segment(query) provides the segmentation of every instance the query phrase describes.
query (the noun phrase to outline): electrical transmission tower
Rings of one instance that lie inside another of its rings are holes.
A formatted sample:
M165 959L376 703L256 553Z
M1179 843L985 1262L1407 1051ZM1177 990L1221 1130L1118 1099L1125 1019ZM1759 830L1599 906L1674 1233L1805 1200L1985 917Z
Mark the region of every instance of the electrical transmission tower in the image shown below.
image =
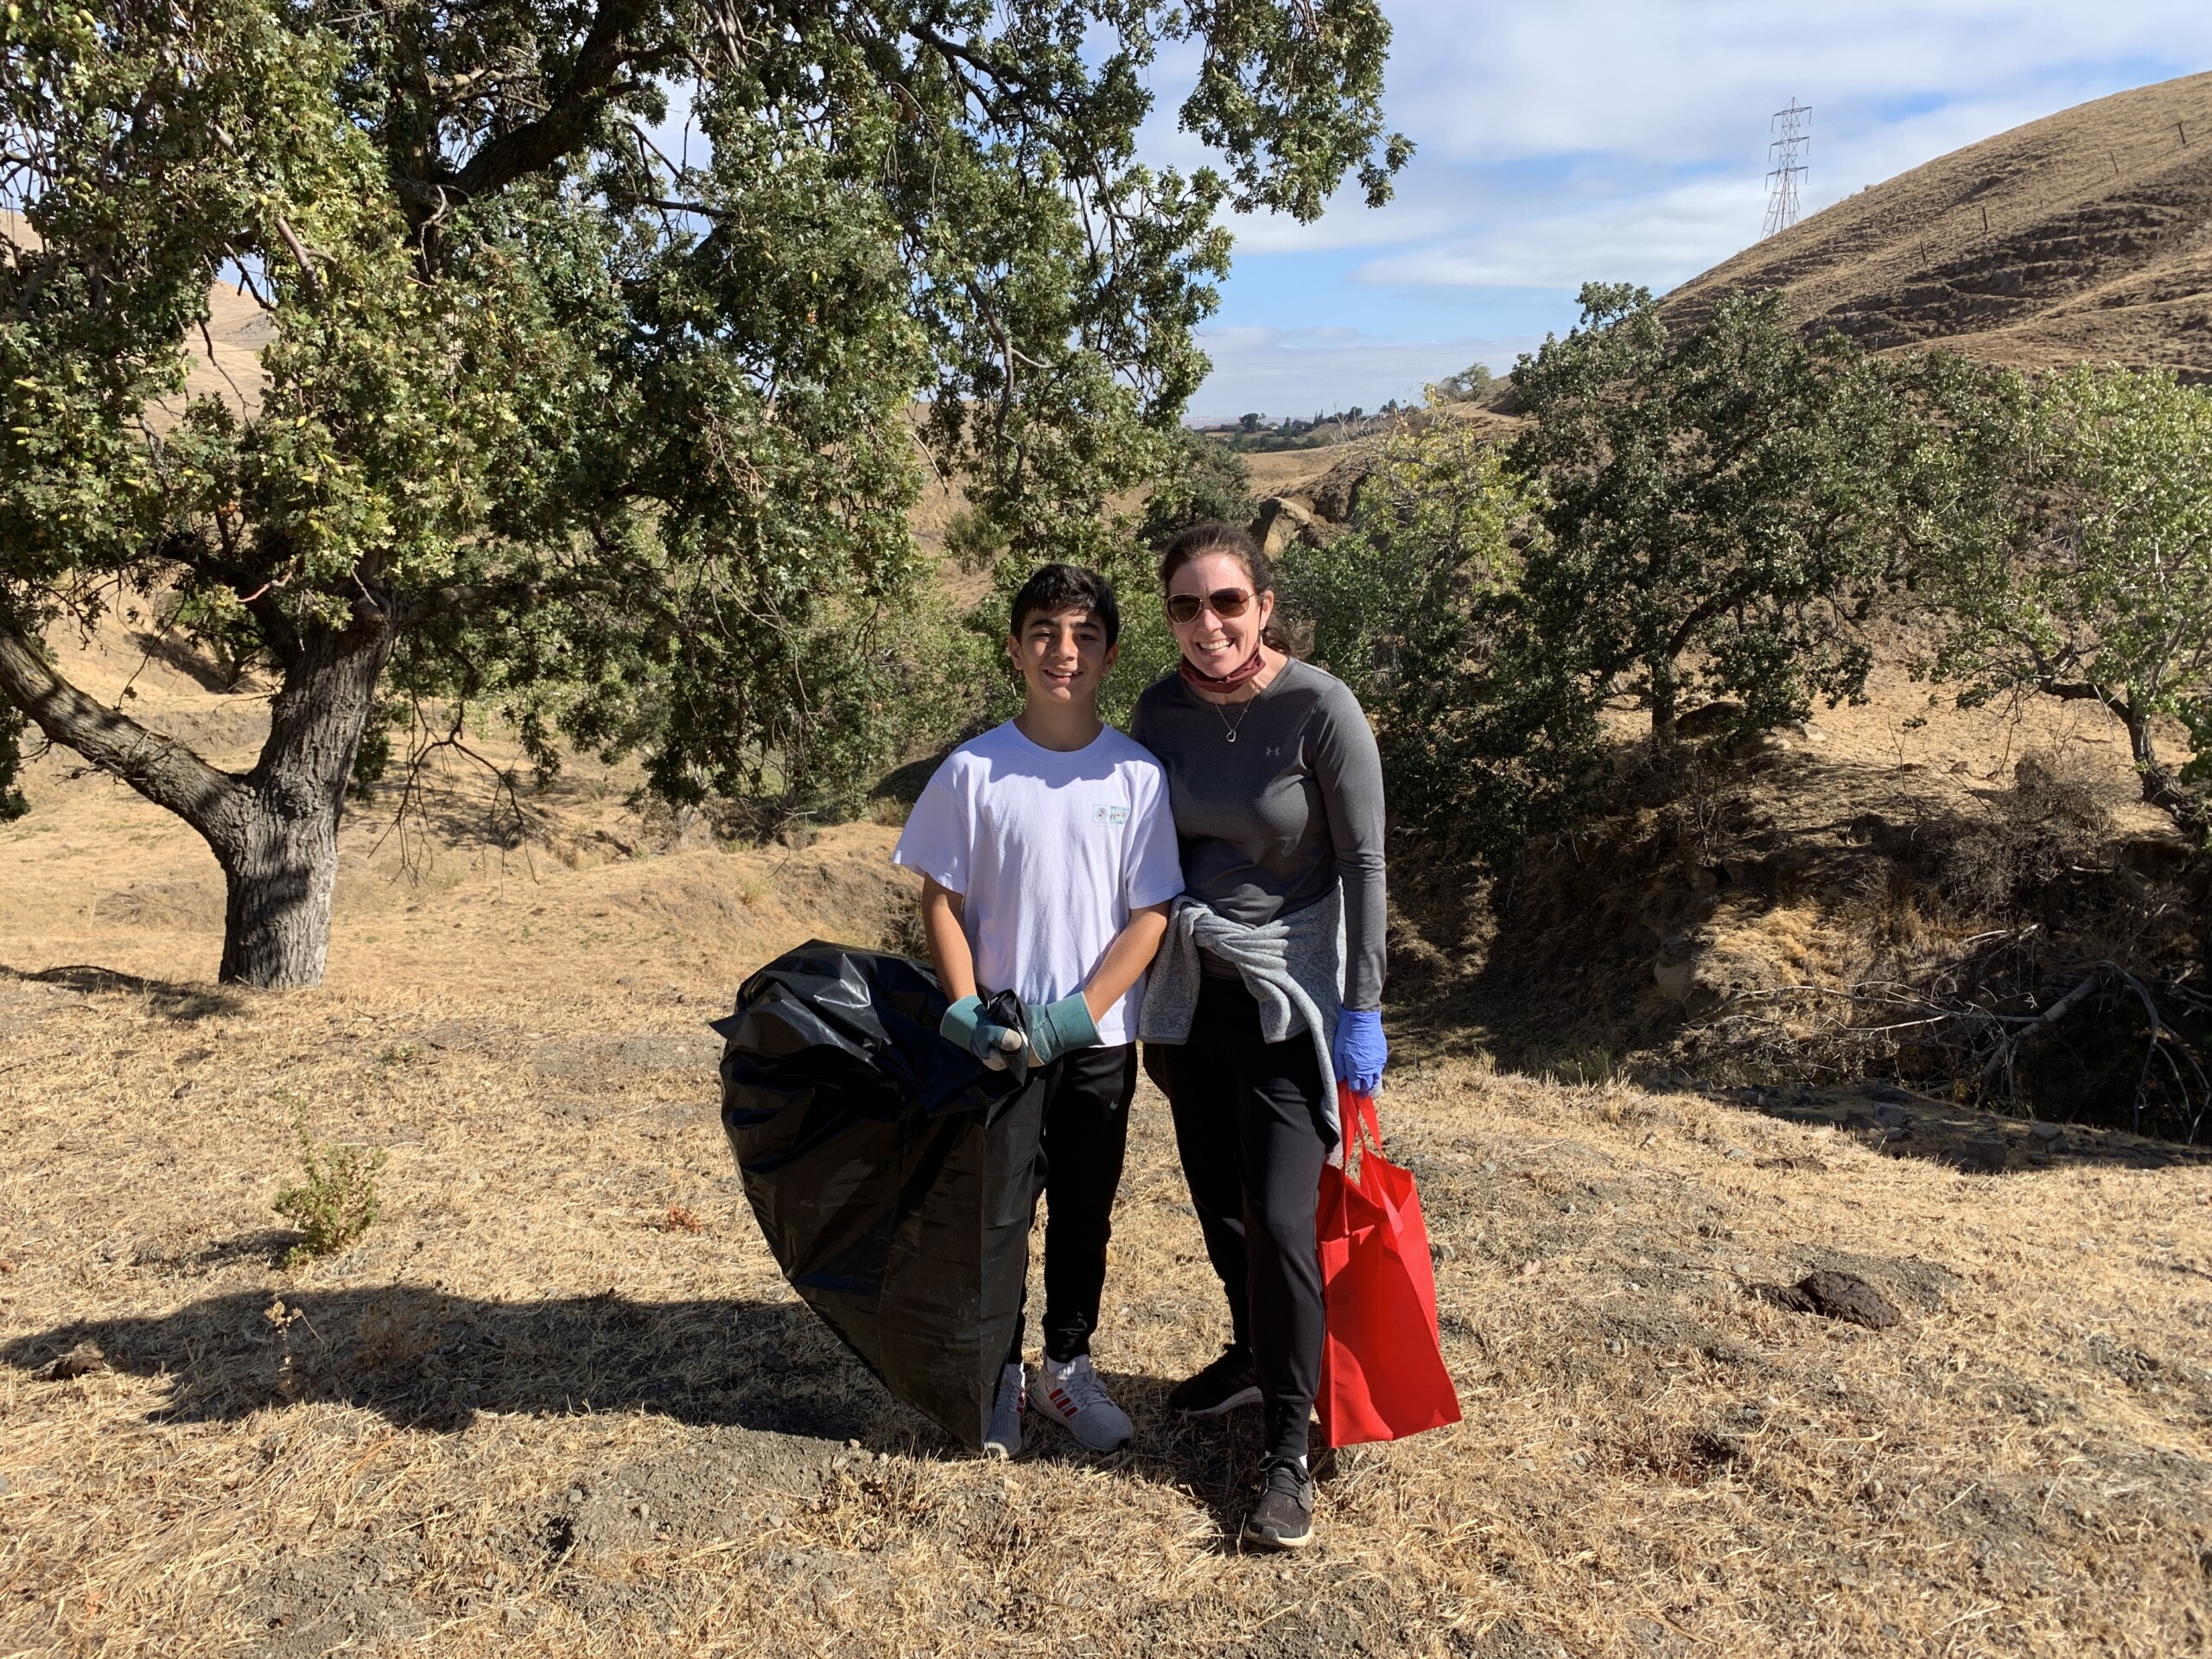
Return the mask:
M1769 147L1774 167L1767 173L1768 200L1762 239L1795 225L1800 213L1800 181L1809 170L1803 158L1809 150L1809 107L1799 105L1793 96L1790 105L1773 115L1770 128L1777 135Z

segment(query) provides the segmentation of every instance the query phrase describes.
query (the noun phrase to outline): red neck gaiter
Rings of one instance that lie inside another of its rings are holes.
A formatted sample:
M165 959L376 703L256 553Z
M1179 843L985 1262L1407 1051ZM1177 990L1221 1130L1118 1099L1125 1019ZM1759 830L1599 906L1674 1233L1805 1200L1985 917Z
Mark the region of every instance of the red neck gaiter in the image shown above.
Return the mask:
M1179 674L1186 683L1199 690L1217 693L1230 690L1248 682L1262 671L1265 660L1264 649L1255 646L1254 652L1244 663L1224 676L1217 677L1206 675L1185 657L1179 660Z

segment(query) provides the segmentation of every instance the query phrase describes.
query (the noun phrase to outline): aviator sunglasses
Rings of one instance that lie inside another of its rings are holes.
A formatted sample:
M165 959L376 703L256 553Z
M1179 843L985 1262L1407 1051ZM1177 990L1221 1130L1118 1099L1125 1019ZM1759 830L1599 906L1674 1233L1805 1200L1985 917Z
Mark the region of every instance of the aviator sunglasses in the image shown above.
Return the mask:
M1164 601L1166 614L1175 624L1186 625L1196 620L1204 611L1209 609L1222 620L1233 620L1243 614L1253 597L1249 591L1228 588L1201 596L1185 594L1168 595Z

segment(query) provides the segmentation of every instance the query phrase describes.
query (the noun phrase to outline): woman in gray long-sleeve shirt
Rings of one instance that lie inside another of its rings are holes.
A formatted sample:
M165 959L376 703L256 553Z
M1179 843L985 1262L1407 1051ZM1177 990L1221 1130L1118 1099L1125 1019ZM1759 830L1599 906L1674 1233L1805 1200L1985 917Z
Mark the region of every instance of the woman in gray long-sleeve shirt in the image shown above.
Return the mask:
M1171 1392L1170 1405L1192 1415L1212 1415L1255 1401L1265 1405L1266 1462L1244 1537L1267 1548L1299 1548L1312 1539L1313 1485L1306 1465L1308 1421L1318 1388L1324 1325L1314 1220L1320 1172L1337 1138L1332 1077L1371 1093L1388 1056L1380 1023L1386 926L1382 772L1372 733L1351 690L1326 672L1289 657L1268 634L1274 601L1268 560L1246 532L1210 524L1179 537L1161 562L1168 616L1183 654L1178 671L1146 690L1130 730L1166 769L1185 882L1177 922L1221 945L1277 923L1294 939L1334 931L1340 902L1344 946L1337 999L1317 1011L1332 1027L1323 1043L1309 1030L1265 1031L1261 1000L1222 954L1200 950L1201 976L1185 1041L1146 1044L1146 1066L1170 1098L1181 1159L1210 1257L1230 1302L1233 1338L1220 1358Z

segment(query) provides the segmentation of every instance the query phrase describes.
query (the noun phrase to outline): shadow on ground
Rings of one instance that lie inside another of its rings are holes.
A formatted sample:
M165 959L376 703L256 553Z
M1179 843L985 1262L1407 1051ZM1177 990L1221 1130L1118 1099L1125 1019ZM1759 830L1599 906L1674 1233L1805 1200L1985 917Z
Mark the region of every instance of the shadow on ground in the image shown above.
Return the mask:
M2145 1170L2212 1166L2212 1147L2174 1141L2097 1123L2052 1123L2012 1117L1930 1097L1891 1084L1878 1082L1839 1087L1768 1085L1700 1090L1713 1101L1802 1124L1830 1126L1890 1156L1917 1158L1949 1165L1969 1173L2005 1174L2087 1164Z
M164 1315L79 1320L18 1338L0 1349L0 1361L35 1373L73 1353L115 1371L171 1380L167 1421L229 1421L273 1406L332 1402L375 1411L398 1425L448 1431L465 1427L477 1411L540 1414L645 1409L685 1422L831 1438L951 1443L895 1401L804 1305L726 1299L648 1304L611 1294L524 1302L486 1301L413 1283L329 1291L246 1291L201 1300ZM1180 1435L1212 1485L1236 1472L1219 1431ZM1133 1409L1164 1405L1167 1381L1123 1375L1113 1385ZM1032 1439L1043 1454L1087 1457L1058 1432L1037 1425ZM249 1255L274 1249L273 1235L248 1241Z
M169 1422L230 1422L262 1410L325 1402L373 1410L401 1427L458 1433L482 1412L542 1415L645 1411L696 1427L749 1430L934 1457L968 1456L931 1423L894 1399L804 1305L725 1299L647 1304L611 1294L505 1303L454 1295L425 1285L399 1283L332 1291L247 1291L207 1299L162 1315L79 1320L16 1339L0 1350L1 1363L56 1381L104 1370L169 1379L172 1394L158 1416ZM1109 1385L1140 1425L1136 1448L1103 1459L1083 1450L1058 1427L1031 1419L1026 1456L1055 1462L1132 1465L1181 1486L1206 1505L1233 1541L1259 1470L1258 1412L1187 1422L1167 1411L1168 1379L1112 1373Z
M239 1014L245 1005L241 995L231 990L213 988L206 984L149 978L92 964L69 964L28 973L0 965L0 977L24 982L53 985L83 995L120 992L145 996L153 1013L178 1022L192 1022L215 1015Z
M845 1439L880 1428L937 1434L891 1399L804 1306L729 1299L647 1304L612 1294L512 1303L474 1299L412 1283L333 1290L251 1291L210 1298L163 1315L81 1320L22 1338L0 1349L0 1360L31 1370L92 1345L110 1370L171 1379L166 1421L226 1422L273 1406L332 1402L373 1410L401 1426L450 1431L466 1427L478 1411L537 1414L647 1409L682 1421ZM874 1422L888 1411L897 1425Z
M243 674L229 675L186 637L164 631L140 630L130 632L130 639L149 661L157 660L191 680L203 693L230 694L238 690Z

